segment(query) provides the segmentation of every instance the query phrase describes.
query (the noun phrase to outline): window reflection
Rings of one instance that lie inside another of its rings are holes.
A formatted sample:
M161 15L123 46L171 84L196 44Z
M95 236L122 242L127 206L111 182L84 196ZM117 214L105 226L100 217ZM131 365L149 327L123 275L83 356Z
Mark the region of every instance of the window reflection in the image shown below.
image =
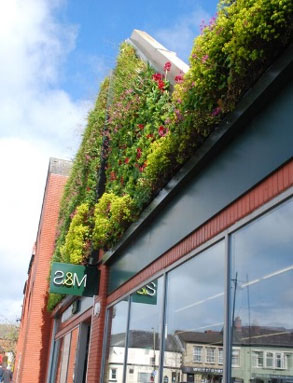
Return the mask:
M233 342L232 359L232 377L235 382L280 383L293 383L293 233L293 204L292 199L231 235L231 252L233 261L231 298L232 304ZM238 364L236 364L234 349L239 351Z
M160 348L160 339L162 316L163 294L163 279L161 278L148 284L131 295L131 308L129 329L128 348L127 361L126 382L131 383L143 383L158 382L159 376Z
M112 382L123 383L123 366L125 355L126 334L127 322L128 305L128 301L122 301L108 309L108 334L107 338L106 361L104 379L104 383Z
M173 383L183 382L214 383L221 382L223 373L223 343L224 309L224 245L222 241L170 272L168 276L167 301L164 365L163 376L168 378L168 382Z

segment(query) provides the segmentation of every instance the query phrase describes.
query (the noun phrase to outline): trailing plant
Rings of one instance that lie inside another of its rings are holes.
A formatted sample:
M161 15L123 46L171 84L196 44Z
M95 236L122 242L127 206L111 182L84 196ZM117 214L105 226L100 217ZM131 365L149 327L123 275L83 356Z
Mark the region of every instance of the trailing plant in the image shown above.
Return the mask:
M148 168L145 175L159 190L163 185L165 181L161 174L161 170L167 173L169 178L173 168L178 169L174 164L174 156L177 164L182 164L187 160L217 126L226 114L234 110L237 103L243 95L254 83L272 61L292 39L292 2L288 0L281 1L277 0L222 0L219 4L217 17L213 17L208 23L201 26L202 34L195 40L190 59L190 69L185 76L177 76L177 82L173 96L173 105L174 111L168 128L170 133L165 140L159 143L154 143L147 158Z
M122 43L110 84L108 79L102 86L95 108L91 113L81 147L76 157L70 178L67 184L61 206L59 225L59 234L53 259L78 262L86 262L88 240L92 240L92 247L108 249L115 245L128 227L185 161L189 159L229 112L233 111L243 95L255 82L275 58L292 41L292 2L288 0L220 0L217 16L201 26L201 35L195 40L190 59L190 69L187 73L176 76L175 90L171 95L168 79L171 63L166 63L159 74L140 59L131 45ZM104 138L108 141L105 154L107 161L105 193L95 205L96 188Z
M135 218L135 210L132 198L128 195L118 196L113 193L104 193L95 207L94 216L94 226L92 238L94 247L97 248L108 248L116 243L121 237L124 231Z
M89 206L87 203L83 203L78 206L75 213L66 236L65 243L61 246L60 250L61 256L61 260L63 263L80 264L84 262L87 258L89 254L90 248L91 231L90 226Z
M130 195L139 211L150 199L153 193L152 186L144 177L144 172L148 166L147 157L153 142L158 141L169 132L165 125L171 113L173 108L169 91L169 82L164 74L157 73L148 65L138 59L132 46L123 43L112 80L113 92L115 96L108 111L109 117L107 125L110 142L109 143L110 148L108 158L106 190L119 195L126 193ZM124 68L127 62L128 68L128 77L124 76Z
M87 203L90 209L94 205L96 198L96 187L98 180L98 174L100 166L102 138L102 134L104 127L106 115L106 107L108 94L109 80L107 77L101 86L99 95L94 108L89 114L87 127L84 132L82 142L74 161L70 176L66 184L60 207L57 239L53 258L54 262L62 260L62 256L60 252L61 247L64 245L69 227L77 207L82 203Z
M69 234L69 228L79 205L85 202L88 206L89 210L94 206L96 199L96 187L98 180L98 174L100 166L102 142L103 138L102 134L104 127L106 116L106 108L108 97L109 80L107 77L101 85L100 90L95 106L88 116L88 123L83 135L82 143L76 155L70 175L65 187L64 193L61 201L60 208L56 242L52 262L62 262L70 258L68 250L70 244L71 248L77 248L73 250L75 255L79 254L79 249L83 247L86 251L82 256L82 260L89 252L86 247L90 236L90 231L84 235L84 244L82 245L80 240L81 236L79 232L75 241L73 231ZM58 294L49 294L48 303L47 307L50 311L55 307L58 302L62 300L63 296ZM73 257L76 264L78 258ZM66 239L68 246L65 246ZM63 255L60 253L63 248ZM68 233L70 237L67 239Z

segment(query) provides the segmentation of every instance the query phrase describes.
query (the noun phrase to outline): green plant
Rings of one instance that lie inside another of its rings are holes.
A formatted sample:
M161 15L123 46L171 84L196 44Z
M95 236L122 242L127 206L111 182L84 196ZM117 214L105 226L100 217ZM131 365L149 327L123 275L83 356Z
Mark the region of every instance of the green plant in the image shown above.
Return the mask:
M89 206L87 203L83 203L78 206L75 213L66 236L65 243L61 246L60 250L61 256L61 261L65 263L80 264L87 258L90 250L90 241L91 235L89 213Z
M108 248L116 243L121 237L125 228L135 219L135 213L133 201L129 195L118 196L113 193L104 193L95 207L94 216L94 226L92 238L93 244L96 248Z
M174 93L170 92L167 76L171 63L167 63L158 74L137 56L133 47L126 43L122 43L111 81L107 79L102 85L94 110L90 113L87 127L69 179L61 205L58 236L53 260L61 260L79 263L86 261L90 239L94 248L108 249L114 246L128 227L185 161L189 159L229 112L233 111L241 98L292 39L292 2L288 0L220 0L218 15L202 26L202 34L195 40L190 59L190 69L186 75L177 75ZM108 150L103 153L107 160L105 193L96 204L96 187L102 154L102 143L105 138L108 142ZM60 297L49 297L50 302L56 302Z

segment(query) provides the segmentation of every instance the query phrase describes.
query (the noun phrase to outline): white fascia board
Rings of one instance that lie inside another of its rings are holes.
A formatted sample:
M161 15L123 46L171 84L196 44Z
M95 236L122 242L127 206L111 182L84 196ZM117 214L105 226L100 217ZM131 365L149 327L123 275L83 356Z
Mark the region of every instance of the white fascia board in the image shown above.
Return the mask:
M138 54L144 61L148 61L158 72L163 73L164 71L164 66L166 62L171 62L171 69L168 73L168 79L173 85L175 82L175 77L178 75L183 75L189 70L189 66L179 58L177 56L175 52L171 51L166 48L144 31L134 30L129 40L131 44L135 47Z

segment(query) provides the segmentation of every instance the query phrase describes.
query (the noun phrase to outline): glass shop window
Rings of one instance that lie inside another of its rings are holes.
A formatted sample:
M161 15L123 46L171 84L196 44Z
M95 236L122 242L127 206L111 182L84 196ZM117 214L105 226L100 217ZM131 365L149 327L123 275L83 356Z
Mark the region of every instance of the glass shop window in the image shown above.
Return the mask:
M171 382L172 372L176 369L183 371L181 379L174 382L193 382L202 375L198 373L190 373L191 363L202 361L205 365L204 367L213 370L219 368L222 372L223 364L218 364L218 349L223 348L224 304L224 262L225 252L224 241L221 241L169 272L168 276L167 293L164 364L163 376L168 376ZM222 377L220 371L218 381Z
M161 334L162 312L163 300L163 278L158 279L147 284L136 292L131 295L131 302L130 317L128 339L127 364L127 369L126 382L140 383L158 382L159 377L159 373ZM134 374L130 372L130 367L134 370Z
M286 362L286 355L293 354L293 266L293 203L292 199L285 202L233 233L230 239L232 264L231 287L231 319L233 326L233 347L238 347L242 365L240 369L235 368L232 363L232 380L242 379L246 381L260 379L268 374L276 374L283 382L281 370L285 369L284 376L293 376L293 364ZM234 352L232 348L232 360Z
M116 379L117 383L122 383L123 377L123 366L125 355L126 333L127 323L128 305L128 301L122 301L108 309L108 321L107 328L108 332L107 336L106 355L106 360L104 374L104 382L107 383L112 379ZM112 378L113 374L116 374L116 378Z

